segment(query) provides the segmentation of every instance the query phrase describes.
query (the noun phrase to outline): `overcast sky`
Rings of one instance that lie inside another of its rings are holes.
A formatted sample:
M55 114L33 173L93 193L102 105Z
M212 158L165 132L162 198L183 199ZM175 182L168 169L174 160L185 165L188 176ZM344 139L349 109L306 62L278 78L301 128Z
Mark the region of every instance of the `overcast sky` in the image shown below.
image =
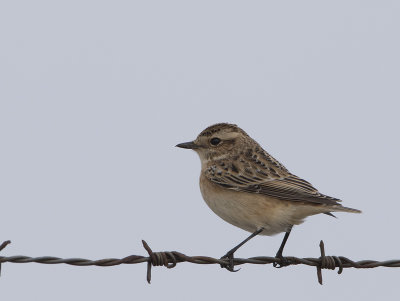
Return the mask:
M146 239L154 251L175 250L191 255L221 256L249 234L221 220L203 202L198 185L200 165L196 153L173 147L178 143L193 139L204 127L217 122L237 123L293 173L309 181L323 193L343 199L343 205L364 210L362 215L338 213L338 220L324 215L311 217L302 225L293 229L284 254L302 257L319 257L319 240L325 240L327 254L346 256L354 260L369 259L383 260L400 258L399 226L400 110L400 5L397 1L31 1L0 1L0 199L1 203L0 240L13 240L1 255L80 257L94 259L146 254L140 239ZM324 286L318 285L315 268L300 266L275 269L271 266L244 265L239 273L230 273L216 265L204 266L183 263L171 270L160 267L154 268L152 284L148 285L145 279L146 264L107 268L5 263L0 281L1 300L177 300L264 300L291 299L358 300L397 299L400 269L379 268L372 270L346 269L341 276L333 271L324 271ZM282 239L282 234L272 237L257 237L237 252L237 257L274 256Z

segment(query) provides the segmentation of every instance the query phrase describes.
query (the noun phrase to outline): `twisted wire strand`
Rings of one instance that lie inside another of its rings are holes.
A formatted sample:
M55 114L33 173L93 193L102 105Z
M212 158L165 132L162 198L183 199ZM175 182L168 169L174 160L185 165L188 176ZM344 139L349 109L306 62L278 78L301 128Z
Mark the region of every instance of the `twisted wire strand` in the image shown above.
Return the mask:
M131 255L120 259L114 258L109 258L96 260L92 260L80 258L69 258L65 259L51 256L34 257L24 256L0 256L0 273L2 263L26 263L55 264L66 264L76 266L99 266L103 267L114 266L124 264L135 264L147 262L147 282L151 283L151 270L153 266L164 266L169 269L174 268L178 263L187 262L197 264L218 264L222 267L229 265L228 259L219 259L206 256L188 256L182 253L175 251L153 252L146 242L142 239L142 243L149 256ZM322 286L322 269L327 269L334 270L338 267L338 274L341 274L345 268L351 268L362 269L382 267L400 267L400 260L390 260L382 261L368 260L354 261L346 257L340 256L326 256L323 240L320 244L321 257L317 258L311 258L285 257L286 262L290 265L305 265L317 268L317 273L318 281ZM274 257L259 256L248 258L233 258L234 266L245 264L255 264L262 265L275 263L280 264L282 259ZM11 241L4 241L0 246L0 251L4 249Z

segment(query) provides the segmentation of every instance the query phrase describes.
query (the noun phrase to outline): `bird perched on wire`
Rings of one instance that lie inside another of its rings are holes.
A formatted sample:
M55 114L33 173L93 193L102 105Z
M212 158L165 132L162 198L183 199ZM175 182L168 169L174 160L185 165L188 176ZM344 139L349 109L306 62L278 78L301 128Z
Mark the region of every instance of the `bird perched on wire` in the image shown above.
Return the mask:
M251 235L224 255L221 259L228 259L229 264L223 266L231 271L235 271L233 265L233 257L236 250L256 235L273 235L278 233L285 232L284 238L276 255L280 260L280 264L275 264L276 268L289 264L288 260L283 257L282 252L293 226L301 224L307 216L322 213L333 216L332 212L343 212L360 213L360 210L344 207L340 204L338 199L322 194L308 182L291 173L279 162L269 154L254 140L244 131L235 124L220 123L211 126L202 131L194 141L178 144L177 147L195 150L199 156L201 161L200 187L203 198L212 211L229 223L252 233Z

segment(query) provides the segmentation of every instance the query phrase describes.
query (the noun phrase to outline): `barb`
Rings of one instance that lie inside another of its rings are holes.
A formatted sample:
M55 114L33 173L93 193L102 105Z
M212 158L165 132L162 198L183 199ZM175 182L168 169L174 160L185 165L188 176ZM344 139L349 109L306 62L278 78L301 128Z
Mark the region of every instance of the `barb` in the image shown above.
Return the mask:
M76 266L98 266L105 267L126 264L130 264L147 263L147 282L151 283L151 270L152 266L164 266L170 269L175 267L178 263L187 262L197 264L209 264L228 265L228 259L220 259L204 256L188 256L182 253L175 251L154 252L143 239L142 243L149 256L131 255L120 259L112 258L93 260L78 258L71 258L65 259L49 256L38 257L18 256L0 256L0 273L2 263L31 263L33 262L43 264L66 264ZM326 256L324 244L321 239L320 246L321 257L317 258L308 258L286 257L290 263L289 265L304 265L316 267L317 271L318 282L322 285L322 269L329 269L334 270L338 267L338 274L341 274L345 268L355 268L360 269L382 267L400 267L400 260L394 260L380 261L368 260L354 261L342 256ZM233 258L234 265L251 264L257 264L261 265L272 264L281 264L281 258L259 256L261 257L241 258ZM11 241L4 241L0 246L1 252Z
M9 240L5 241L0 245L0 251L2 251L7 245L11 243L11 241ZM1 275L1 267L2 269L1 263L2 263L0 260L0 277Z

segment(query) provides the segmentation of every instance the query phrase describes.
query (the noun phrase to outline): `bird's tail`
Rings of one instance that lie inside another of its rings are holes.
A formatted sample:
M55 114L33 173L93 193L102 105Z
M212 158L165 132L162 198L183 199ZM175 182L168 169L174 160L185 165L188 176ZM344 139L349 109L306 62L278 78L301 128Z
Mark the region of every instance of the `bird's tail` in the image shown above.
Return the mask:
M337 212L341 212L358 213L362 213L362 211L360 210L347 207L346 207L339 205L332 205L334 206L330 206L331 211Z

